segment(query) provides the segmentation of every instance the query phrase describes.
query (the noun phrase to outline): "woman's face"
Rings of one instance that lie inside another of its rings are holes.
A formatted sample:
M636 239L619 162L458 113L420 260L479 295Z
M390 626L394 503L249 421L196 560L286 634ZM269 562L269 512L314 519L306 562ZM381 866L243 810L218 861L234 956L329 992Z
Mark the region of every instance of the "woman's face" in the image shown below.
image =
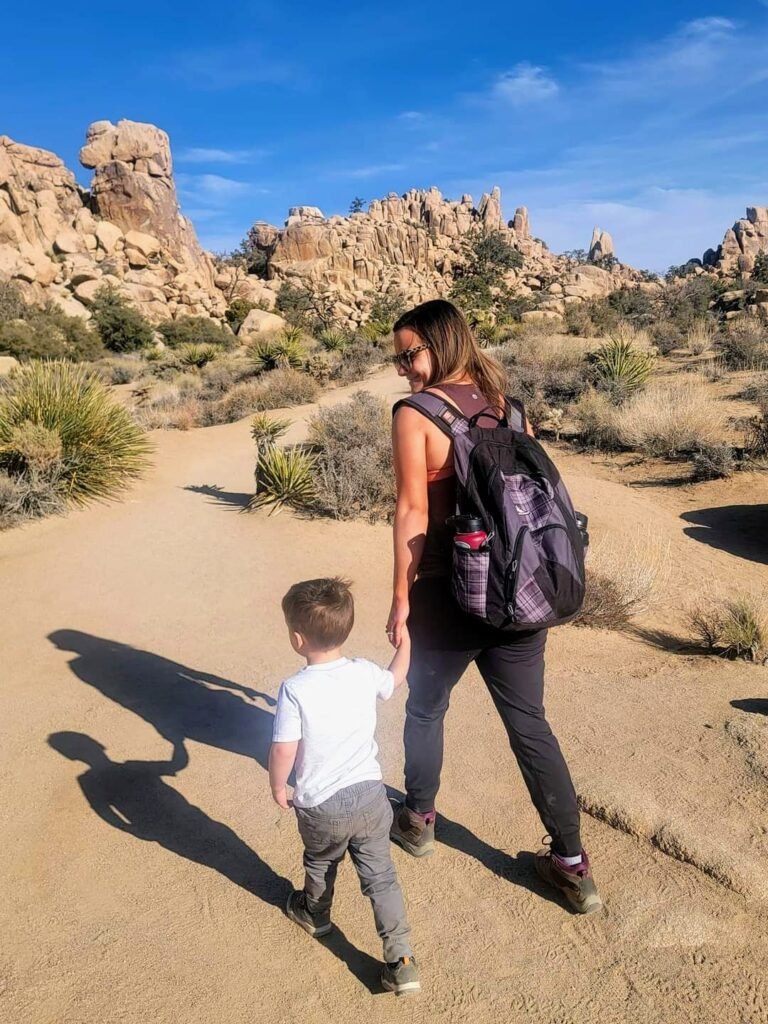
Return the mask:
M395 355L401 355L405 357L397 361L396 366L398 375L407 379L412 393L416 393L424 389L431 378L434 365L432 353L429 349L425 347L423 339L411 328L405 327L395 333L394 338ZM405 356L410 351L411 355Z

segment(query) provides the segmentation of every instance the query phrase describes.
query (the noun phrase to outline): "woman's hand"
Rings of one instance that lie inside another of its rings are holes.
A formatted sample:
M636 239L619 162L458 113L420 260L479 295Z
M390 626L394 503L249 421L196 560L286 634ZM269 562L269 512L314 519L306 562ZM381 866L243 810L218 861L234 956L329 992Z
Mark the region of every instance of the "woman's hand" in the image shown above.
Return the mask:
M394 596L386 628L388 639L394 648L399 648L408 617L409 613L409 602L407 598Z

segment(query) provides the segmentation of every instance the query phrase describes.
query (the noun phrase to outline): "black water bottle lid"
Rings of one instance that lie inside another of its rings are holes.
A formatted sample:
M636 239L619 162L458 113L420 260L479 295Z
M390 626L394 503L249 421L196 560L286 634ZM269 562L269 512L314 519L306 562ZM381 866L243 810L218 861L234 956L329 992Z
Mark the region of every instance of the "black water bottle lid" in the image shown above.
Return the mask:
M483 522L479 517L470 515L458 515L452 518L456 533L472 533L484 530Z

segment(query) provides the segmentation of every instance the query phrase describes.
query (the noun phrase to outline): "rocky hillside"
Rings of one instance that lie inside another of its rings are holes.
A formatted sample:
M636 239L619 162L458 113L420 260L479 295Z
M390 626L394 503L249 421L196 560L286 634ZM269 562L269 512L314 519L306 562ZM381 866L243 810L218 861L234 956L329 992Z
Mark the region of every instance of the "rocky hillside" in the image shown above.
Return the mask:
M395 292L414 302L448 293L464 253L464 239L474 231L499 232L523 256L521 268L508 271L505 281L517 294L537 296L536 309L524 314L528 319L560 318L566 306L642 280L640 274L614 261L611 235L596 228L585 263L551 253L545 243L531 235L527 209L521 206L507 224L503 221L500 189L485 193L476 207L470 195L450 202L437 189L415 190L373 201L366 212L327 218L314 206L293 207L282 229L259 221L250 232L251 245L262 252L266 268L260 277L233 265L216 268L210 255L202 250L191 222L180 213L168 134L152 125L123 120L116 125L102 120L90 125L79 160L94 173L90 188L84 191L57 155L0 136L0 280L16 281L28 302L52 301L69 314L86 318L95 293L104 283L113 286L154 322L186 315L221 317L233 297L247 298L265 309L274 308L277 291L286 280L324 293L339 320L352 327L366 319L374 296Z
M710 267L727 277L749 274L753 271L755 259L760 252L768 252L768 207L748 207L744 218L738 219L726 232L722 243L715 249L708 249L704 254L702 262L705 267Z

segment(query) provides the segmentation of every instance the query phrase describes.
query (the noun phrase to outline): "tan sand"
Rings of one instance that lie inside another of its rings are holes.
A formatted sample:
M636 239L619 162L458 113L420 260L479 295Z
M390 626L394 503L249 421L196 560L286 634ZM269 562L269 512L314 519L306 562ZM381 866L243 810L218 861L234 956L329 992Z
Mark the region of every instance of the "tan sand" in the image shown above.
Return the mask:
M670 587L635 635L623 636L568 627L553 632L548 662L548 708L585 806L584 833L607 910L600 916L576 918L536 881L530 862L542 832L485 689L473 670L457 689L448 721L437 855L423 863L395 852L423 975L424 995L409 1002L375 992L380 950L370 912L348 863L340 872L333 939L317 944L280 912L289 881L299 882L301 848L292 817L271 804L264 766L271 716L269 697L297 663L284 638L278 598L296 578L341 572L355 579L359 615L349 652L387 659L384 624L389 602L390 536L385 527L238 514L252 486L252 449L245 423L202 431L157 434L156 467L122 504L99 506L0 536L3 711L0 721L0 799L4 860L0 929L0 1017L16 1024L263 1024L386 1021L573 1024L768 1022L768 819L768 670L675 651L683 605L704 588L764 587L768 547L729 547L728 531L719 530L716 548L691 535L681 512L730 505L729 484L669 492L630 489L596 471L587 457L557 454L578 505L591 515L593 538L611 532L618 542L648 528L670 543ZM386 781L401 785L403 694L383 708L379 733ZM365 387L391 398L400 385L390 371ZM302 437L306 409L292 410L294 439ZM333 402L357 389L326 394ZM182 739L190 761L182 768Z

